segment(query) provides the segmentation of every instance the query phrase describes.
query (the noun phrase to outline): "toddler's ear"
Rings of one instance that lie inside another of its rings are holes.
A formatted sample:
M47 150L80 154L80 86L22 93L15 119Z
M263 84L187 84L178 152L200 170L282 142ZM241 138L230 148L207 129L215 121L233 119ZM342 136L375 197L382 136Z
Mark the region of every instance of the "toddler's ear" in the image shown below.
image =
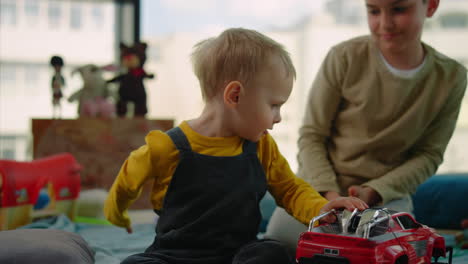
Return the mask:
M242 84L238 81L232 81L227 84L224 90L223 99L225 104L229 106L233 107L237 105L239 101L239 97L241 93L242 88Z

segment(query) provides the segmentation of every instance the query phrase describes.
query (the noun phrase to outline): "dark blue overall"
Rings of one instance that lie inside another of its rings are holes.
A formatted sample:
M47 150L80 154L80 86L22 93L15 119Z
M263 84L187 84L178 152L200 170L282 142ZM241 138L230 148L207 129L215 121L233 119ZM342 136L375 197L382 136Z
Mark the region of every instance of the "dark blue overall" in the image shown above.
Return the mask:
M180 153L180 162L175 171L167 191L156 229L157 234L154 242L144 253L131 256L121 263L196 264L261 263L272 263L285 264L290 263L288 253L279 242L271 240L256 240L261 217L259 203L267 189L266 177L257 156L256 143L245 141L243 145L243 151L240 155L229 157L208 156L193 152L187 138L180 128L176 127L168 132Z

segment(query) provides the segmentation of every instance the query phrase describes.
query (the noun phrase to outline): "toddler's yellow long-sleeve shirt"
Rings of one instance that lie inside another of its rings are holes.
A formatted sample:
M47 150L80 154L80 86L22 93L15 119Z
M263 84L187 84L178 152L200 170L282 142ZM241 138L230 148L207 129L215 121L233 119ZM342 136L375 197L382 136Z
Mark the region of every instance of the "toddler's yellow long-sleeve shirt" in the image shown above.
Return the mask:
M168 135L161 131L152 131L146 137L146 144L131 153L123 165L109 193L104 210L106 218L115 225L123 227L129 227L131 223L127 213L128 207L140 196L143 185L153 178L151 201L154 209L162 210L164 200L167 190L179 161L179 152ZM300 221L306 224L314 217L328 201L319 195L310 185L303 180L295 176L286 160L281 154L273 138L269 135L264 135L256 146L259 160L265 172L269 190L278 205L282 207ZM191 129L187 122L182 122L179 126L187 137L193 151L204 155L217 156L234 156L242 153L243 139L239 137L231 137L219 138L202 136Z

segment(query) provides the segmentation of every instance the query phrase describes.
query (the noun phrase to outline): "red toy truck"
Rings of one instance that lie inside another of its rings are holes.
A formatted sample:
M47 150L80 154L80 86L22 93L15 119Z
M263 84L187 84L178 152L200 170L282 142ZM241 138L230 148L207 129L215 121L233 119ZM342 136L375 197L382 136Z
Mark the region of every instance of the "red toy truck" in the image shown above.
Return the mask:
M443 237L437 234L435 230L419 223L408 213L394 211L383 208L371 208L360 212L356 210L352 212L345 210L341 212L331 211L316 217L310 222L309 229L300 236L296 253L296 262L300 264L398 264L408 264L437 263L438 257L445 257L446 253L445 241ZM337 221L331 224L324 224L314 227L314 223L330 213L336 213ZM451 263L451 250L448 262ZM434 258L435 262L430 261Z

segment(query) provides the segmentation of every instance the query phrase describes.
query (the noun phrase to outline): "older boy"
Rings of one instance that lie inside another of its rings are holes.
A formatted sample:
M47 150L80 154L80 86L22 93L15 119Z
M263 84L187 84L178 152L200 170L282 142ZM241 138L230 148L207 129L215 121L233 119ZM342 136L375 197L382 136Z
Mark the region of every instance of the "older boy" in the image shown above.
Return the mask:
M337 45L331 49L318 74L311 90L298 145L299 175L310 183L329 200L346 195L359 197L371 206L383 206L400 211L412 211L411 195L419 185L436 172L443 159L443 154L454 130L467 82L466 69L454 60L443 55L420 40L425 19L433 16L439 6L439 0L365 0L371 36L358 37ZM296 245L297 237L304 227L279 209L274 212L266 236L286 242L293 249ZM289 226L287 233L282 231L283 226Z
M268 189L277 202L301 222L306 223L315 215L333 208L364 209L368 206L357 198L342 198L329 202L318 194L312 187L292 173L285 158L281 155L273 139L266 131L281 121L280 108L287 101L292 89L295 70L288 54L279 43L255 31L243 29L230 29L218 36L199 43L192 55L194 71L199 80L206 106L198 118L184 122L168 132L153 131L146 138L147 144L132 153L125 162L111 189L105 208L106 217L114 224L131 230L130 221L126 213L129 206L138 196L142 186L147 179L154 178L152 204L160 216L156 229L157 234L154 243L143 253L128 257L123 263L201 263L205 264L234 263L290 263L290 256L280 243L272 240L257 240L257 234L261 216L258 204Z

